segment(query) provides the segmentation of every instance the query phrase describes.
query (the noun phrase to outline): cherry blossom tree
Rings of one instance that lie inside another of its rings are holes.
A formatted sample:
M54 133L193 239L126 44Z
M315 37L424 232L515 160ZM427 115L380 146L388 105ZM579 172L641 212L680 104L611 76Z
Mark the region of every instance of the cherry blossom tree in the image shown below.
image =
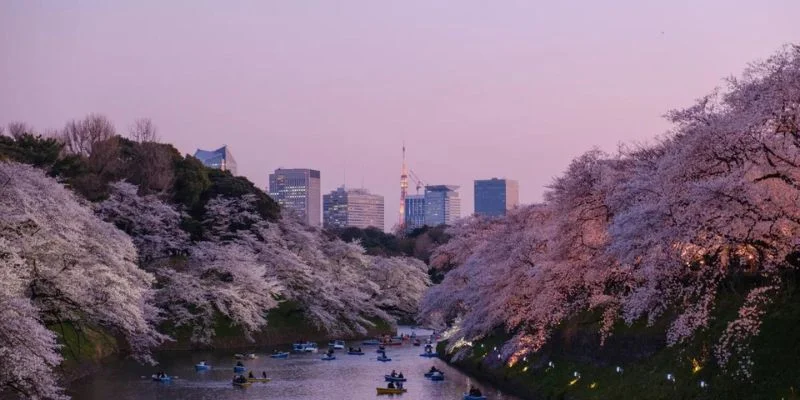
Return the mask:
M68 190L38 169L17 163L0 163L0 240L3 244L0 293L4 318L0 322L0 338L3 349L0 363L7 363L0 381L3 389L8 388L42 398L59 397L52 369L59 361L53 335L43 325L66 321L103 327L126 338L134 356L142 360L150 360L149 349L166 338L152 328L159 312L151 305L153 277L136 266L136 250L129 237L111 225L100 220ZM18 338L22 334L30 334L26 339ZM28 363L12 362L24 358Z
M467 343L501 325L516 335L502 350L510 362L527 351L537 351L560 321L587 310L602 308L601 337L606 338L618 317L629 323L645 318L651 323L671 312L675 315L665 335L670 346L682 342L708 326L721 289L735 276L746 275L753 284L738 317L730 322L714 352L723 369L747 378L750 365L748 342L758 333L762 318L775 293L781 290L784 271L796 268L789 260L797 255L800 229L800 163L800 47L791 45L766 61L752 64L742 76L685 109L669 112L674 129L651 145L626 149L613 157L592 151L574 160L564 175L556 179L545 197L545 204L491 222L472 218L451 228L452 241L434 252L432 266L449 271L442 284L429 290L422 304L422 316L454 323L450 332L457 343Z

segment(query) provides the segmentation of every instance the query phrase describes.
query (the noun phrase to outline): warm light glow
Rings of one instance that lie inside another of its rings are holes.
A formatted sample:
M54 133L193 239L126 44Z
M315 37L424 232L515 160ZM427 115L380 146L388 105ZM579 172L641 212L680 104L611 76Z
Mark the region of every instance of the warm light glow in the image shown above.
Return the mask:
M580 378L576 378L572 380L569 383L570 387L571 386L578 382Z
M525 372L528 370L528 366L525 366L522 371Z
M692 358L692 372L694 373L698 373L702 368L702 366L699 361L698 361L694 358Z
M590 389L595 389L597 387L597 383L596 382L592 382L589 386Z

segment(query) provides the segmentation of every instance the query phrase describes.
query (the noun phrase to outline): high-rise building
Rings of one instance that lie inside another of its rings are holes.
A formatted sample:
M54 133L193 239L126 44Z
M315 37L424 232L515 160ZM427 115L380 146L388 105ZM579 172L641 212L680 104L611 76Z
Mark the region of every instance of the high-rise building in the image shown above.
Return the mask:
M424 201L425 213L424 224L430 226L435 226L443 224L453 224L460 216L460 198L457 190L459 186L451 185L431 185L425 187Z
M486 180L474 180L474 200L475 214L487 216L502 216L506 214L506 211L511 209L518 205L519 201L519 195L518 182L514 180L493 178Z
M347 189L341 187L323 196L323 219L325 228L330 229L349 227L355 227L362 228L373 227L384 230L384 200L383 196L369 193L366 189Z
M425 226L425 195L405 195L405 208L404 223L406 231L408 231Z
M226 145L218 149L212 151L208 151L199 149L195 152L194 157L201 161L207 167L228 171L233 175L237 175L237 165L228 147Z
M294 211L311 226L320 226L321 220L321 180L319 171L310 169L288 169L278 168L274 173L269 175L269 190L270 196L286 209Z

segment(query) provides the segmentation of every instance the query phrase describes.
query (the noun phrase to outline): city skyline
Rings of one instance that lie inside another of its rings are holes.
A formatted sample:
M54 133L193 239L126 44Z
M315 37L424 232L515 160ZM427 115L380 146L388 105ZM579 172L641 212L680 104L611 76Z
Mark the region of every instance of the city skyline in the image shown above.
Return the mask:
M123 133L136 118L150 117L157 126L162 141L172 143L183 154L228 143L237 159L238 173L265 189L269 172L281 166L311 166L323 172L322 193L355 182L386 198L385 221L397 221L398 180L402 143L406 143L408 166L428 182L445 182L461 186L462 209L474 210L472 180L486 176L512 177L520 182L520 203L540 202L547 185L565 170L574 157L594 147L614 153L619 143L648 142L671 127L661 116L674 108L686 107L752 61L765 58L786 42L800 37L800 28L791 17L800 13L800 3L777 0L731 7L728 1L712 0L701 6L618 1L611 4L511 3L491 7L469 0L456 7L441 7L421 1L402 2L387 13L386 6L363 2L336 4L321 2L312 7L291 3L223 7L210 4L196 5L189 14L182 5L146 1L116 9L95 1L58 5L13 1L0 3L0 45L8 62L0 66L0 122L25 121L40 131L62 128L67 121L95 112L107 115Z

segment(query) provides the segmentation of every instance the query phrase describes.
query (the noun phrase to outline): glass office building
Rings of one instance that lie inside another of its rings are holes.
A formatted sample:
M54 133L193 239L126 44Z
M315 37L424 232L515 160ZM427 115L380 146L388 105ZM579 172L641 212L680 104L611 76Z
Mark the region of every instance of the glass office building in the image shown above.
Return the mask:
M383 196L369 193L366 189L347 189L341 187L323 196L323 214L324 228L333 229L349 227L355 227L362 228L373 227L384 230L384 200Z
M222 147L212 151L208 151L199 149L195 152L194 157L201 161L207 167L228 171L233 175L237 175L237 165L232 155L227 146Z
M486 216L501 216L505 215L507 211L517 206L519 202L519 197L518 182L514 180L493 178L486 180L474 180L474 200L475 214Z
M320 226L321 222L321 176L319 171L310 169L288 169L278 168L274 173L269 175L269 195L284 208L295 213L308 224L314 226Z
M460 217L460 199L458 191L457 193L458 186L452 185L432 185L425 187L424 201L425 213L424 224L430 226L435 226L443 224L451 225Z

